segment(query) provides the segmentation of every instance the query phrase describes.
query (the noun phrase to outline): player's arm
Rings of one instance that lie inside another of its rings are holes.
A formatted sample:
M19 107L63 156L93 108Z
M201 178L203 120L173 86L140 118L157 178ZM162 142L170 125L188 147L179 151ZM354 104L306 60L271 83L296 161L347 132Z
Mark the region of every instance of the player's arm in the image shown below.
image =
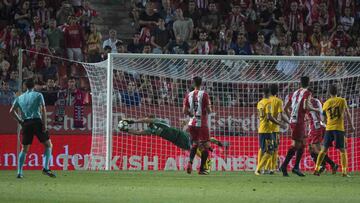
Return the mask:
M285 115L286 113L284 109L283 110L283 105L282 100L279 106L280 106L280 111L278 112L280 115L280 117L281 121L286 122L284 123L290 124L289 119L290 118Z
M20 117L16 111L17 111L18 107L17 99L16 99L11 108L9 114L10 112L10 116L16 120L20 125L21 123L22 125L23 121Z
M291 106L291 102L289 101L288 101L285 106L284 109L284 111L287 117L290 118L291 117L290 110Z
M212 111L212 107L210 99L208 99L207 112L209 114L210 114L214 111Z
M272 113L267 113L267 119L272 122L278 125L279 125L284 128L286 127L282 122L274 118L271 114Z
M319 109L313 107L312 103L311 102L311 95L309 95L309 96L306 100L305 98L304 104L304 108L305 110L314 111L318 113L321 113Z
M189 108L190 104L189 106L188 96L186 96L183 104L183 110L182 108L183 114L188 116L193 117L193 115L190 111Z

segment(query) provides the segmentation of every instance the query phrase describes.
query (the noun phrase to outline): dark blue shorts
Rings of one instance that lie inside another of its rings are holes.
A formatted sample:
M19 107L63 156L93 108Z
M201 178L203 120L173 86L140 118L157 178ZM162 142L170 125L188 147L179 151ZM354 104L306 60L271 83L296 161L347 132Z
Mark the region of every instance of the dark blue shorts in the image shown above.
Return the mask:
M274 150L274 145L273 134L271 133L260 133L259 136L259 144L261 149L263 153L266 152L273 152Z
M335 141L336 144L335 145L336 148L339 149L345 148L345 132L341 131L334 130L330 131L325 131L324 139L323 142L323 146L326 148L330 148L328 147L332 146L332 142Z
M279 132L273 132L272 135L272 139L274 143L274 148L275 150L279 148L278 147L280 144Z

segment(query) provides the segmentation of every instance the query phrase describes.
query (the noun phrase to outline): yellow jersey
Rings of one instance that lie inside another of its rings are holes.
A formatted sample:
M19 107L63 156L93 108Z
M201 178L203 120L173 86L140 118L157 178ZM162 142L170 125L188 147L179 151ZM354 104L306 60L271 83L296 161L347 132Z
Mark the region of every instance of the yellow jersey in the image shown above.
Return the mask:
M332 97L334 98L330 98L324 103L323 108L323 110L326 114L327 119L326 124L326 129L327 131L336 130L341 131L345 131L344 124L344 114L346 109L348 108L347 105L346 99L339 97Z
M270 95L269 100L271 104L271 115L276 119L278 119L279 115L283 112L282 105L283 107L283 101L279 98L275 96L271 96ZM280 132L280 126L272 122L271 121L272 128L272 132Z
M270 101L268 98L264 98L258 102L257 106L259 117L259 124L258 133L272 133L272 127L271 120L270 122L267 118L267 114L270 113L271 113L271 106Z

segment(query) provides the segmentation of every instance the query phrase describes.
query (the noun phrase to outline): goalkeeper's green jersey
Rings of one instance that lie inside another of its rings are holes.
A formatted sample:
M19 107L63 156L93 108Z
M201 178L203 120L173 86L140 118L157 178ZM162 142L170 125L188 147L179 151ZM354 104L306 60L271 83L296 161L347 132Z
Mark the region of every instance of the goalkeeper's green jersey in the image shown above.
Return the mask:
M163 120L157 119L156 118L154 122L150 124L149 123L148 129L145 130L147 133L159 136L169 141L180 148L186 150L190 150L190 139L188 133L176 128L172 127Z

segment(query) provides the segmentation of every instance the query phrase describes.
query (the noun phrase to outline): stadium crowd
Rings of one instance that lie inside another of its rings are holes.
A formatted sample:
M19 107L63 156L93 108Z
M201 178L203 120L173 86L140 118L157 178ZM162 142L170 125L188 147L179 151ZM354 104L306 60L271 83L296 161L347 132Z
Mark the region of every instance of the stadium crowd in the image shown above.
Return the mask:
M57 93L60 89L66 92L67 104L71 105L77 91L83 92L84 104L91 104L88 81L82 68L77 63L70 63L50 56L57 56L79 61L94 62L105 60L107 52L122 53L216 54L255 55L288 55L311 56L321 55L332 56L360 56L360 0L280 0L274 1L258 0L132 0L130 14L136 31L131 41L127 42L118 38L115 29L109 29L109 39L103 39L92 20L99 15L86 0L61 1L55 0L0 0L0 45L1 83L0 100L1 104L10 104L15 96L19 86L18 59L19 48L30 50L23 53L23 79L35 77L38 83L37 89L43 93L50 106L57 101ZM169 78L148 78L142 75L135 78L119 73L117 79L124 77L119 94L121 103L129 104L125 101L137 97L135 104L146 103L152 104L173 103L181 103L182 93L174 92L174 85L182 85L187 90L187 81L173 81ZM260 89L245 85L241 91L228 93L228 84L219 85L215 83L208 86L214 89L214 101L226 106L236 103L241 106L255 105L248 93ZM357 88L359 80L355 78L349 82L340 82L345 90ZM289 70L280 70L285 73Z

